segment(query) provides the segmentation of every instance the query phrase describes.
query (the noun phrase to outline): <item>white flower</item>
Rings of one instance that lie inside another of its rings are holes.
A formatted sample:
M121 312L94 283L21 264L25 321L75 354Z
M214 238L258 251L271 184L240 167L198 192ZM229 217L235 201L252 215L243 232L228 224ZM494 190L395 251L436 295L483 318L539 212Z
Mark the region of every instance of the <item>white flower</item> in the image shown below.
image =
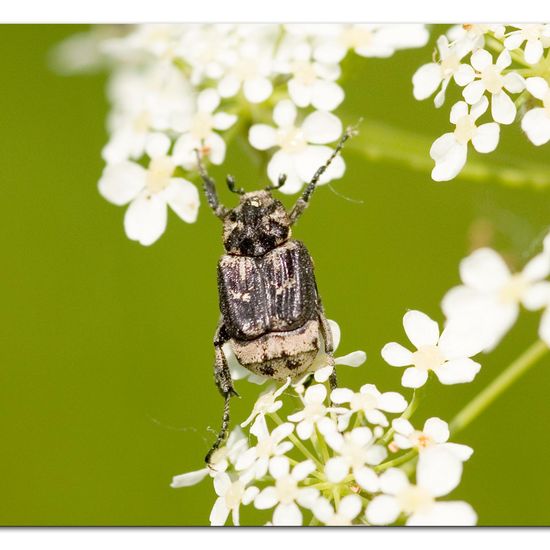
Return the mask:
M378 478L374 471L366 465L376 465L383 461L387 455L385 448L374 443L375 439L371 430L367 427L358 427L341 435L336 429L331 430L324 428L323 433L326 442L337 454L325 463L325 475L330 482L338 483L344 480L351 470L356 481L362 488L370 492L376 492L378 488Z
M530 110L523 116L521 125L523 129L532 143L538 146L545 144L550 140L550 88L546 80L541 77L534 77L526 79L526 88L535 98L540 99L543 103L543 107L537 107Z
M285 193L290 194L298 192L305 182L309 182L318 168L325 163L333 152L331 148L323 145L337 140L342 132L342 123L335 115L324 111L316 111L308 115L300 126L296 126L297 111L295 105L289 100L282 100L274 107L273 118L278 128L263 124L256 124L251 127L249 133L249 141L255 149L266 150L276 146L280 149L272 157L267 167L269 179L275 184L281 174L287 174L287 180L280 190ZM319 183L324 184L343 175L345 168L344 160L338 155L320 179Z
M516 72L501 73L512 63L509 52L505 49L499 56L494 64L492 54L482 48L473 53L470 60L471 64L477 71L476 79L468 84L463 91L463 96L468 103L473 105L479 102L486 91L492 95L491 104L491 113L494 120L502 124L510 124L514 121L517 110L513 101L506 92L517 93L521 92L525 86L523 78Z
M199 195L196 187L185 179L173 176L176 165L172 157L166 156L170 143L167 137L158 135L161 139L154 143L155 151L148 151L152 157L147 169L131 161L124 161L106 166L98 185L100 194L115 205L124 205L130 203L125 215L124 225L127 236L145 246L153 244L165 231L167 222L167 204L184 222L191 223L196 221L199 205Z
M400 367L412 365L404 371L401 384L406 387L416 388L425 384L430 370L434 372L441 383L446 384L453 384L471 382L482 367L470 358L481 351L483 347L483 341L477 337L476 327L472 325L469 331L462 323L458 324L448 323L440 337L438 324L422 312L413 310L407 312L403 318L403 325L408 338L417 350L412 352L395 342L386 344L382 350L382 356L390 365Z
M233 479L224 472L220 472L214 479L214 487L215 491L218 496L214 504L209 518L212 526L220 526L224 525L230 513L232 514L232 520L234 525L239 525L239 512L241 504L246 505L252 502L259 492L258 487L247 487L248 480L243 477Z
M213 130L228 130L238 118L234 115L223 112L214 112L220 104L220 98L217 92L211 88L203 91L198 95L196 112L190 116L184 117L173 125L175 131L182 133L175 143L173 152L173 156L181 166L187 169L196 168L196 150L200 149L203 153L214 164L221 164L224 160L226 148L225 141Z
M303 397L303 409L295 413L288 416L288 420L297 423L296 431L301 440L305 440L310 438L316 425L321 421L326 418L326 414L331 410L323 404L327 395L327 391L325 386L321 384L316 384L309 387L306 391Z
M282 406L282 402L276 398L280 397L289 385L291 381L290 376L285 383L275 390L272 387L260 395L255 404L252 412L246 420L241 425L241 427L245 427L252 422L256 421L250 431L254 434L257 435L256 431L254 427L257 423L262 421L266 414L272 414L279 410Z
M435 416L426 420L422 431L416 430L408 420L403 418L397 418L392 421L392 427L395 431L394 440L394 444L400 449L407 449L414 448L421 452L434 446L446 449L462 461L468 460L473 453L473 449L465 445L451 443L447 443L450 434L448 424Z
M289 459L285 456L272 458L269 465L269 472L275 481L275 485L263 489L256 497L253 505L260 510L276 507L273 516L273 524L279 526L302 525L302 514L298 506L310 509L320 494L317 489L299 486L299 483L315 470L315 464L310 460L299 463L290 471Z
M219 80L217 89L221 97L234 97L242 87L245 99L251 103L260 103L269 98L273 90L273 86L270 78L273 62L271 55L272 43L254 36L255 40L247 40L226 54L227 59L223 77Z
M267 428L265 418L259 417L254 426L255 428L254 434L257 438L257 444L241 454L236 462L235 466L236 470L247 470L252 468L255 479L262 479L267 473L270 459L275 456L280 456L290 451L293 447L292 443L288 441L284 441L292 432L294 428L293 424L286 422L276 427L270 434Z
M359 367L365 362L367 357L365 352L360 350L338 357L330 357L324 350L324 342L321 342L319 352L315 358L309 370L314 373L314 377L315 381L321 383L327 381L334 369L334 365L342 365L354 367ZM333 351L335 352L339 345L341 337L341 332L337 323L332 320L328 320L333 340Z
M316 109L327 111L333 111L344 100L344 93L341 87L335 82L340 76L340 68L338 64L332 64L322 63L313 59L311 47L308 43L303 42L293 46L288 58L279 63L278 69L281 73L289 74L288 89L289 95L293 102L299 107L305 108L311 105Z
M344 25L335 25L332 36L321 36L315 50L315 58L321 61L332 63L341 61L351 48L357 54L364 57L391 57L397 50L420 47L425 45L429 38L429 34L424 24L348 24Z
M132 67L117 70L109 81L108 96L114 107L108 117L109 140L102 152L103 159L110 164L130 159L138 159L146 152L151 140L158 139L157 134L170 128L173 121L189 115L193 109L192 90L189 84L180 71L169 65L155 65L143 70L137 70Z
M407 402L398 392L387 392L381 393L373 384L364 384L357 393L347 388L340 388L334 389L331 393L331 401L336 404L349 403L350 411L339 415L338 420L338 426L341 431L346 428L352 415L358 412L362 412L369 423L384 426L389 426L387 418L382 411L393 413L401 413L407 408Z
M545 245L545 250L530 260L520 273L512 274L504 261L497 252L489 248L478 249L460 262L460 274L463 284L449 290L442 301L442 308L447 318L455 323L475 324L484 343L483 348L486 352L492 350L514 324L518 316L520 303L529 309L537 309L543 306L536 296L545 291L543 281L550 273L550 247Z
M198 470L178 475L173 477L171 485L172 488L180 488L194 485L200 482L208 475L213 477L220 472L225 472L230 466L236 464L241 454L245 453L248 448L248 442L246 437L240 427L236 427L230 434L226 443L223 447L218 448L213 454L209 466Z
M462 462L446 450L435 447L420 455L416 475L417 485L411 484L403 471L396 468L389 469L380 476L380 485L383 495L376 496L367 507L366 518L369 523L376 525L385 525L395 522L401 513L407 516L406 525L456 526L461 525L475 525L477 517L470 505L462 501L446 502L437 502L436 498L446 495L459 484L462 472Z
M436 96L434 100L435 106L439 107L443 104L445 97L445 91L452 77L459 86L465 86L473 80L475 73L471 66L461 62L462 58L470 51L469 45L465 42L461 42L450 44L446 36L442 35L437 39L437 47L439 51L439 62L434 62L423 65L417 70L413 76L413 93L415 98L419 100L425 99L433 94L439 87L442 84L440 92Z
M336 507L336 511L326 498L320 497L313 506L312 511L315 517L326 526L350 526L355 518L360 514L362 507L361 498L357 495L351 494L344 496Z
M481 153L487 153L492 151L496 148L499 138L499 126L494 122L486 123L476 127L475 121L487 110L488 102L487 97L482 97L478 103L474 105L468 110L467 104L461 100L451 108L450 120L456 126L454 131L445 134L436 139L430 150L430 155L435 162L435 166L432 172L432 178L436 181L446 181L455 177L461 170L466 162L468 145L470 141L476 150Z
M524 56L525 61L530 64L535 64L539 62L543 55L544 49L550 46L550 24L524 24L522 25L513 25L520 30L510 32L504 41L504 46L509 50L517 50L525 41Z

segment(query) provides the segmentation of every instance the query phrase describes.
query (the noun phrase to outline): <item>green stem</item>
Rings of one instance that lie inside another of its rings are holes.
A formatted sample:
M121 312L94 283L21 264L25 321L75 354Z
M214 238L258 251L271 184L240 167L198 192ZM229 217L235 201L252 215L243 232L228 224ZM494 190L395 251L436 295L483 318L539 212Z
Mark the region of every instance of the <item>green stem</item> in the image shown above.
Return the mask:
M481 392L460 411L453 419L450 424L450 430L453 435L467 426L509 387L530 368L543 356L549 351L548 347L543 341L539 340L534 343L526 350L514 361Z
M406 453L390 461L381 464L373 468L377 472L384 471L389 468L398 466L407 462L415 458L418 452L417 449L412 449Z
M299 449L306 457L310 459L322 470L323 466L318 458L313 455L298 438L292 432L288 437L295 447ZM279 425L283 424L282 419L275 413L271 413L270 415L273 420Z

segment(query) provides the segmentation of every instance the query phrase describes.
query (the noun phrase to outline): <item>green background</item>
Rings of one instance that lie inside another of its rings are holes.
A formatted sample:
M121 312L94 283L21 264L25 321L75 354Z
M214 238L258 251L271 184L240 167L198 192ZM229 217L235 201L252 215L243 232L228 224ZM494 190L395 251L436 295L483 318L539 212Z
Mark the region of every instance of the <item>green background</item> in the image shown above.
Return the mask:
M210 482L174 491L169 485L172 475L199 468L219 423L222 403L212 381L212 338L217 319L216 261L222 252L219 222L202 206L197 224L187 225L171 215L166 234L149 249L126 239L122 227L123 210L107 203L97 192L107 109L104 75L62 77L49 70L46 53L60 40L83 28L71 26L3 26L0 35L2 62L0 133L0 207L2 336L0 378L0 524L9 525L205 525L214 497ZM406 341L400 320L408 308L420 309L442 322L439 301L447 289L458 282L458 261L477 243L490 243L505 253L513 265L522 266L550 219L549 191L462 179L436 185L424 170L366 159L356 144L343 153L348 166L344 179L333 184L337 191L354 200L350 201L323 187L294 233L308 245L316 265L318 282L329 318L339 321L343 335L339 354L365 348L370 357L362 369L340 369L340 384L353 387L372 381L385 391L399 389L401 370L386 366L378 352L388 340ZM550 450L548 388L550 360L544 359L456 439L476 449L452 498L468 500L478 512L480 524L518 525L550 524L548 457ZM416 68L431 59L431 44L423 49L401 52L386 61L349 57L344 64L347 98L340 111L348 121L372 117L432 140L448 130L448 107L436 111L431 101L417 102L412 98L410 78ZM537 315L525 313L497 351L481 359L484 367L473 384L447 387L432 383L416 417L418 424L433 414L448 420L536 338ZM547 162L547 148L534 150L516 127L503 129L498 154L476 157L486 163L517 158ZM230 171L249 189L261 185L242 145L232 144L224 167L213 171L218 178ZM233 420L244 420L259 390L243 381L236 386L243 398L233 401Z

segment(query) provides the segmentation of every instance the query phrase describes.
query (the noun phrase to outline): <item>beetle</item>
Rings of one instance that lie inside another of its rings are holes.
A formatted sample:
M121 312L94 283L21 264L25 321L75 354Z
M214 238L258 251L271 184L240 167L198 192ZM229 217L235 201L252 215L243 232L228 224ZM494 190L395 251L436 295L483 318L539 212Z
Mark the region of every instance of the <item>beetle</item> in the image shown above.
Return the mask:
M276 185L270 185L259 191L248 192L236 187L234 178L227 175L227 185L231 191L240 195L240 203L231 210L219 203L215 183L203 165L200 152L196 150L198 168L208 204L214 213L223 223L223 242L226 253L219 259L217 274L220 311L221 315L214 337L215 358L214 375L216 385L224 399L224 405L221 429L205 460L209 465L213 454L224 442L227 437L230 419L229 403L232 396L238 395L233 386L230 371L222 347L228 341L239 363L254 373L278 380L293 379L308 372L321 346L332 362L333 339L317 288L311 256L303 243L291 237L291 228L307 207L320 178L354 132L349 128L342 136L335 149L324 165L317 170L290 212L270 192L285 184L286 176L281 174ZM336 387L336 375L333 370L330 380L331 388Z

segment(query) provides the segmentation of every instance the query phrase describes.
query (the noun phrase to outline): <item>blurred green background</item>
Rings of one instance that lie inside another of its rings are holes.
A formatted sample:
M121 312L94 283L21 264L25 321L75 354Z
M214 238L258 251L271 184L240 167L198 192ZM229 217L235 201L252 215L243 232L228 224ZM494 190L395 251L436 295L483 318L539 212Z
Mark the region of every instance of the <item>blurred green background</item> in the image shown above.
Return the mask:
M106 140L105 75L61 77L48 68L47 53L57 43L85 26L2 26L0 44L2 50L0 205L2 265L2 326L0 401L1 476L0 521L2 525L205 525L215 496L209 482L176 491L168 486L173 475L199 468L220 421L222 401L213 384L211 342L217 319L216 262L222 251L219 222L202 206L197 224L188 225L171 216L166 234L149 249L126 239L122 226L123 211L101 199L95 187L103 167L99 152ZM295 232L314 256L319 287L329 316L339 322L343 334L340 353L364 348L370 357L362 369L341 368L340 384L353 387L372 381L383 391L399 389L401 370L386 366L378 353L389 340L405 341L400 319L408 308L420 309L442 322L439 301L447 289L458 282L458 261L475 246L489 243L505 253L513 264L521 266L550 220L550 191L459 179L442 185L432 182L427 171L366 159L357 145L344 151L348 168L344 179L333 184L349 201L323 186ZM549 525L547 456L550 450L548 391L550 359L544 359L456 439L476 449L452 498L468 500L478 512L481 525ZM339 112L348 121L372 118L416 133L430 142L448 129L448 105L437 112L430 101L418 102L412 98L410 79L416 68L431 59L435 30L426 48L401 52L386 61L351 57L345 61L347 99ZM537 315L525 313L497 351L482 359L483 369L473 384L447 387L432 383L416 416L418 424L433 414L448 420L536 338ZM516 127L503 129L498 153L476 158L489 163L517 158L549 164L547 147L535 151ZM229 171L250 189L258 183L242 144L231 145L225 166L212 172L219 178ZM241 381L236 387L244 398L233 401L233 421L244 420L260 389Z

